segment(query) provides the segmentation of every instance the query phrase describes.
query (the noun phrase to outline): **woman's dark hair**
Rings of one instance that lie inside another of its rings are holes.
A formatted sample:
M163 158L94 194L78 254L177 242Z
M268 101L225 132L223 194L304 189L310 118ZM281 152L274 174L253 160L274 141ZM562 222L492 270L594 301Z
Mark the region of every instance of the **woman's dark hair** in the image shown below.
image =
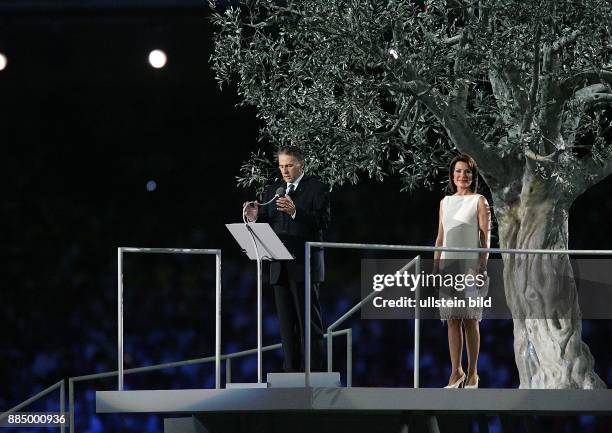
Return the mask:
M289 146L284 146L280 148L277 152L277 157L282 154L294 157L300 162L303 163L305 159L303 154L300 148L296 146L291 145Z
M449 168L449 181L447 189L454 194L457 190L453 180L455 166L458 162L462 162L466 163L472 172L473 178L471 186L470 184L470 189L472 192L476 192L478 187L478 169L477 165L475 161L470 155L466 154L462 154L455 157L451 162Z

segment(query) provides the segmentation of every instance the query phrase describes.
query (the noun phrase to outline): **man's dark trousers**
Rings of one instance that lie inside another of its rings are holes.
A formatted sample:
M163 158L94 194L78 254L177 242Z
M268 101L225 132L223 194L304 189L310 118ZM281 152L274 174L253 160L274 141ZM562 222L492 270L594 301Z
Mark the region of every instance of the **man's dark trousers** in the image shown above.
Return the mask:
M304 358L304 335L305 317L304 282L292 280L288 278L286 269L281 271L281 275L278 283L273 285L276 307L279 321L281 340L284 351L284 372L295 372L304 371L304 366L302 362ZM323 328L319 296L320 283L315 282L311 284L311 371L323 371Z
M281 339L284 352L284 368L286 372L304 371L304 255L305 241L323 241L322 232L328 228L330 220L329 188L315 177L305 175L300 181L297 189L290 194L296 209L295 218L277 210L273 204L262 209L260 222L267 222L296 259L289 261L272 262L270 266L270 283L274 289L276 307L279 320ZM319 290L324 278L324 261L323 250L319 248L311 248L311 371L323 371L323 328L321 311L319 301ZM271 200L279 186L286 188L286 182L280 181L271 185L265 191L263 201Z

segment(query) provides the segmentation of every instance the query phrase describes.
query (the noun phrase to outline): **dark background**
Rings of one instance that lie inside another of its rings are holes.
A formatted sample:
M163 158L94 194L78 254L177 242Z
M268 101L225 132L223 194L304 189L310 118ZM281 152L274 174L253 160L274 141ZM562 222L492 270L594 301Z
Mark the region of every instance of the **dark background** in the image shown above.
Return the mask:
M233 88L220 92L208 64L212 32L204 2L186 1L61 1L0 2L0 51L8 57L8 67L0 73L0 141L2 239L0 313L3 320L0 344L0 410L6 410L63 378L117 369L116 250L118 246L223 248L223 353L255 347L255 267L241 254L222 224L240 221L240 204L255 194L235 187L241 161L256 147L259 124L252 109L235 108L238 98ZM208 256L128 255L125 259L125 368L213 355L214 260ZM335 188L332 193L333 224L326 237L330 241L433 245L442 188L400 194L398 180L391 178L380 184L365 180L360 185ZM412 329L409 321L361 321L358 316L346 323L353 328L353 386L412 386ZM576 201L570 215L570 249L610 249L612 209L609 196L612 179L605 180ZM479 369L483 387L518 387L518 377L514 362L511 321L483 321ZM116 378L76 384L76 432L129 431L162 432L162 417L95 415L95 390L116 389ZM324 319L329 325L359 299L359 258L377 255L331 250L327 252L328 279L322 295ZM449 368L445 328L435 320L422 325L421 386L437 388L446 384ZM212 364L125 377L127 389L214 387ZM611 323L585 320L583 334L596 360L596 369L604 381L612 384L612 365L608 348ZM542 424L560 431L608 432L612 424L604 417L541 419ZM264 344L273 344L279 339L271 292L265 288ZM256 357L249 357L233 364L233 381L256 381ZM147 64L147 54L156 47L165 50L169 58L166 68L156 71ZM335 366L345 378L345 343L339 339L335 344ZM265 354L264 370L279 371L281 352ZM57 410L56 394L33 405L29 410ZM145 187L151 179L157 186L153 192ZM499 428L498 420L491 420L492 432Z

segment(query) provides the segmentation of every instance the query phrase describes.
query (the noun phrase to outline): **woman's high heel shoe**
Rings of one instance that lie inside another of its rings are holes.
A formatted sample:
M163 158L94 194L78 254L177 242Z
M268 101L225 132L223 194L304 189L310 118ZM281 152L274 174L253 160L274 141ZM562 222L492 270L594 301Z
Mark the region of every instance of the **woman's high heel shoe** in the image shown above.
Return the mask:
M466 376L464 372L463 375L455 382L444 387L445 388L460 388L464 382L466 378Z
M476 375L476 381L474 385L467 385L467 380L466 383L464 386L465 389L478 389L479 377L480 376Z

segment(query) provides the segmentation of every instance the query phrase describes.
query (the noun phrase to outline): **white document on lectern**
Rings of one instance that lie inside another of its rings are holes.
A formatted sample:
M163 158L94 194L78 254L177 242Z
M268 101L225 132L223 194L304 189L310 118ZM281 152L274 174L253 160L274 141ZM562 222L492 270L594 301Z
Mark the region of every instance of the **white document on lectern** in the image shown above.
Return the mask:
M256 242L258 252L262 260L293 260L294 258L282 242L274 232L269 224L265 223L248 223L249 228L251 229ZM256 260L256 256L251 235L248 229L244 223L235 223L233 224L226 224L227 228L251 260Z

